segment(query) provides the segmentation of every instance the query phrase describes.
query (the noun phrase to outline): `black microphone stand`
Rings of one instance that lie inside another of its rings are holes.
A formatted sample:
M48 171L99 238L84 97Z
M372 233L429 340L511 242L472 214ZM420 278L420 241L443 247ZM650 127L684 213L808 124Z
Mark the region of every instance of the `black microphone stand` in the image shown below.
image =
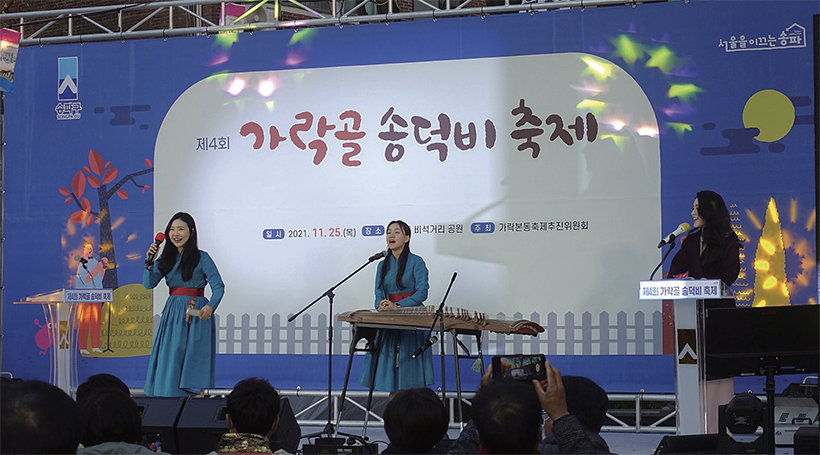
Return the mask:
M107 328L107 333L106 337L107 337L106 343L107 347L102 352L115 352L110 347L110 338L111 316L111 312L112 308L111 307L113 302L110 301L106 303L108 307ZM103 269L107 268L107 263L103 263Z
M445 366L445 349L444 345L445 329L443 309L451 288L457 276L457 272L454 273L442 300L436 311L431 325L428 331L423 344L412 354L411 358L415 359L431 346L435 341L431 341L432 334L435 329L437 324L439 325L439 338L441 366L442 388L442 401L446 407L446 389Z
M111 308L112 302L107 302L108 306L107 329L107 336L106 343L107 347L101 352L114 352L110 347L110 336L111 314ZM87 267L87 262L83 262L83 268L87 271L90 276L91 274ZM95 255L91 256L97 259L98 263L102 263L102 259L97 257L96 253ZM93 275L91 281L94 289L96 289L96 286L93 281L94 280ZM103 263L103 267L107 266Z
M111 308L112 302L107 302L108 310L107 334L107 338L106 342L107 346L103 351L104 352L115 352L110 347L110 337L111 315Z
M665 261L668 256L675 247L676 245L676 238L675 240L674 236L668 244L670 246L666 252L663 256L661 261L660 262L655 268L651 274L649 281L653 280L654 275Z
M377 254L370 257L368 261L339 282L330 288L298 312L288 318L288 322L292 322L300 315L307 310L324 297L328 297L328 303L329 307L328 314L328 380L327 403L327 422L323 430L320 432L302 436L302 438L310 438L322 435L327 435L332 438L337 434L332 421L332 378L333 336L333 301L335 296L334 290L371 263L383 257L385 254ZM351 438L353 435L338 433Z

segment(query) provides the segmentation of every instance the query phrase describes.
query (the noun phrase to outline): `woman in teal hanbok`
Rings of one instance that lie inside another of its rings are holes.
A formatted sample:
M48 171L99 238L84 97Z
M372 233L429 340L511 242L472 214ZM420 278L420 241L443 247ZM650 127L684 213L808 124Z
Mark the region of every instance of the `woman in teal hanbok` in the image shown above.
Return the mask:
M375 308L380 311L423 305L429 292L428 270L422 258L410 252L409 243L411 235L410 227L404 221L391 221L387 227L386 238L389 251L387 257L382 261L377 269L375 284ZM414 360L411 356L425 341L425 332L412 330L380 330L376 340L378 361L375 373L374 390L394 392L400 390L427 386L434 383L431 350L426 350ZM358 382L363 386L370 388L372 365L375 356L367 353Z
M178 396L201 395L204 389L214 388L215 380L216 335L212 316L224 294L224 284L214 262L207 252L198 250L196 225L193 218L188 213L180 212L172 216L165 231L165 246L156 264L149 263L143 275L143 285L148 289L155 288L164 277L169 289L169 296L162 311L160 322L155 335L144 389L147 396ZM148 258L155 257L158 250L157 244L152 244L147 253ZM209 284L211 288L211 301L204 297L204 287Z

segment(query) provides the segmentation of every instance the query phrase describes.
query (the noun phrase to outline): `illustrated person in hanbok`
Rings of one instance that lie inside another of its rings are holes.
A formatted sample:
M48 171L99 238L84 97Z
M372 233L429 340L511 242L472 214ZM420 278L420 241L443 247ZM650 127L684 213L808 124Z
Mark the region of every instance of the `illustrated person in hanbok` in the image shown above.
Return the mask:
M147 265L143 275L143 285L148 289L156 287L164 277L169 289L169 295L161 314L161 319L155 335L144 388L147 396L202 396L204 389L213 388L215 383L216 332L212 315L217 308L224 295L224 284L214 262L207 252L198 249L197 230L194 219L188 213L180 212L172 217L165 230L165 245L158 260ZM158 248L155 242L148 250L147 257L156 257ZM210 301L204 295L205 285L210 285L211 291Z

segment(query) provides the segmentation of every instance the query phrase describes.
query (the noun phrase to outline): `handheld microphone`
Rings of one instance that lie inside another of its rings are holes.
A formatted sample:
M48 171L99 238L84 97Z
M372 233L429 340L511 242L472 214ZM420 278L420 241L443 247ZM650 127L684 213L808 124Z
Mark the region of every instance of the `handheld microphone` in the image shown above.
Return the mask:
M160 232L155 236L154 243L157 248L157 252L160 244L166 239L164 233ZM150 270L156 257L157 253L156 253L149 255L149 257L145 260L146 268Z
M390 250L386 249L382 251L371 256L368 260L368 262L372 262L379 259L386 257L389 251Z
M433 336L429 339L411 355L411 358L414 359L416 358L428 348L438 341L438 340L437 336Z
M691 227L688 223L683 223L678 226L676 230L675 230L666 237L662 239L658 245L658 249L659 248L674 241L677 237L689 231Z

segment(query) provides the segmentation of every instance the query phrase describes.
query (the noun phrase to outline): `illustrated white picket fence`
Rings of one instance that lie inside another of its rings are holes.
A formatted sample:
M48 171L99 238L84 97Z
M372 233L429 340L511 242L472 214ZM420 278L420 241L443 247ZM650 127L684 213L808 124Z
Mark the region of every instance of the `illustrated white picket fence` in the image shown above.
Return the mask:
M660 310L649 314L639 311L629 314L622 311L613 315L604 311L595 316L588 311L579 315L569 312L562 315L552 312L543 316L538 313L531 314L526 318L542 325L546 330L538 336L517 335L483 332L484 354L541 353L548 355L653 355L662 353L662 319ZM217 353L225 354L327 354L328 320L326 314L313 315L304 314L288 324L287 317L276 313L267 315L230 314L224 315L216 313L214 317L217 325ZM337 321L334 316L333 325L333 354L347 354L352 336L351 324ZM474 337L462 337L462 341L473 353L476 347ZM445 345L446 353L452 354L452 341L448 335ZM520 319L525 317L520 313L515 313L509 318ZM494 316L499 319L508 318L503 312ZM160 320L158 314L154 319L155 328Z

